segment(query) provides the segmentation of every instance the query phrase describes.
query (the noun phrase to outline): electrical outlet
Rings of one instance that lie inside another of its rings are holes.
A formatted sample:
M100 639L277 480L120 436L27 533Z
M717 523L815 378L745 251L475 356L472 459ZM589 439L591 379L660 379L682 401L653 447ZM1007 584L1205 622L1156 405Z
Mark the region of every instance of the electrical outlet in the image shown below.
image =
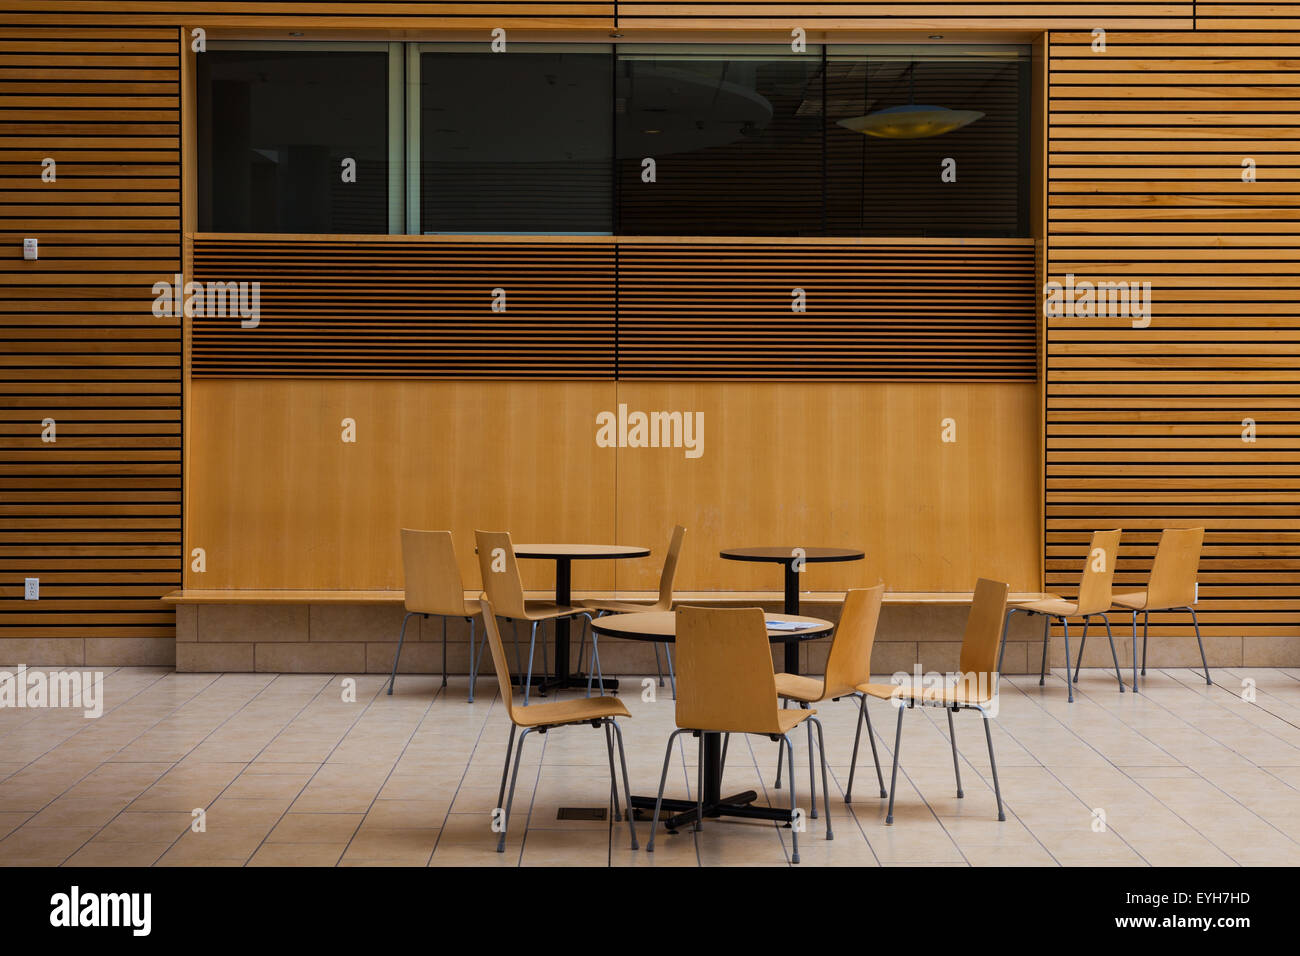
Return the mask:
M38 240L34 238L25 238L23 241L23 258L26 260L38 260Z
M33 577L29 577L24 579L24 600L39 600L39 578Z

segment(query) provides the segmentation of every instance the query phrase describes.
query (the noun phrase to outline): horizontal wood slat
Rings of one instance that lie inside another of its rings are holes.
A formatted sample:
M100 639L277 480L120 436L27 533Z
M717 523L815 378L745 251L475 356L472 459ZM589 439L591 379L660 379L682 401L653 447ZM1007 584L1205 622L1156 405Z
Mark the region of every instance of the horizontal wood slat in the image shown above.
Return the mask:
M179 270L179 34L175 28L9 28L0 33L0 237L11 253L0 260L0 638L171 637L175 613L157 599L181 578L181 333L179 321L152 315L152 285ZM23 601L23 578L40 577L40 601ZM22 239L39 239L39 260L22 260ZM42 181L42 159L55 159L56 181ZM55 420L54 442L42 441L43 419Z
M609 244L575 242L562 244L411 241L382 243L284 238L276 240L213 239L194 242L194 278L200 282L260 282L261 318L257 328L241 328L239 318L194 318L192 372L194 376L509 378L610 378L614 375L613 283L614 251ZM504 311L493 311L494 289L504 290Z
M1034 249L1023 243L885 245L846 241L812 246L779 242L690 246L630 244L619 252L619 374L621 378L690 379L765 378L918 381L928 380L1033 381L1036 377L1034 294ZM795 289L803 289L805 311L793 311Z
M1296 571L1300 569L1300 292L1295 261L1300 242L1300 188L1291 159L1300 151L1300 115L1270 105L1300 98L1300 36L1264 34L1108 34L1106 54L1092 53L1088 34L1052 34L1050 46L1049 279L1134 280L1152 283L1150 327L1135 328L1131 317L1047 319L1046 587L1071 594L1077 586L1092 529L1124 527L1116 588L1143 587L1160 527L1206 526L1198 609L1205 634L1232 635L1300 635ZM1156 633L1192 634L1186 615L1152 616ZM1257 183L1241 181L1245 156L1257 162ZM1257 442L1242 441L1246 418L1255 421Z
M1033 381L1035 377L1033 247L1025 241L884 243L856 240L785 242L566 241L562 242L308 239L203 236L195 240L195 280L205 283L260 282L261 317L257 328L241 328L238 316L194 318L192 366L195 377L289 376L297 377L773 379ZM492 311L493 289L505 290L506 312ZM806 312L793 311L795 288L804 289Z

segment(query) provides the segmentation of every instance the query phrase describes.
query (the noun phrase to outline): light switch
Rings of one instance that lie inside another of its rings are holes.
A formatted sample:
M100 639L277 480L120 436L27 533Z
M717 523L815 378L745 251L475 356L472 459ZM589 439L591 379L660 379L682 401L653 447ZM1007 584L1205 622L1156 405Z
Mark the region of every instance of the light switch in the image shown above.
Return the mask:
M33 577L27 577L24 581L24 600L30 600L32 601L39 600L39 578Z
M38 260L38 240L34 238L25 238L23 241L23 258L26 260Z

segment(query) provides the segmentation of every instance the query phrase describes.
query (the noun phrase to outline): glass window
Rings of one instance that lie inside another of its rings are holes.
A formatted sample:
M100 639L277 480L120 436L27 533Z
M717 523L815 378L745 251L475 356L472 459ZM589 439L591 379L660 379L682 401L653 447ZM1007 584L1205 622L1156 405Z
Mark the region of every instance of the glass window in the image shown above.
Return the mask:
M827 233L845 236L1028 236L1030 62L1021 48L964 49L950 51L830 47L827 55ZM876 121L875 136L855 130L866 117ZM934 135L934 130L965 121L965 125Z
M618 230L629 235L815 235L823 233L822 55L818 47L805 54L792 54L789 47L632 47L619 47L617 68Z
M490 53L485 44L422 46L419 64L420 231L426 233L481 233L610 234L613 230L612 110L611 55L608 45L512 45L506 53Z
M199 174L199 229L207 231L292 233L387 233L389 229L388 111L389 53L383 46L377 49L212 49L197 58Z

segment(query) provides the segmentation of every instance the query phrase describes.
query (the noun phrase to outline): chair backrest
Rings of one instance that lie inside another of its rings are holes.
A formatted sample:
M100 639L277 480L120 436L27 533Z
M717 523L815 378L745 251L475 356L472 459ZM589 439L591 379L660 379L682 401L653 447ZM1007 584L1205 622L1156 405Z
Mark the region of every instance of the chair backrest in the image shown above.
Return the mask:
M1102 613L1110 609L1112 602L1112 585L1119 543L1122 531L1116 530L1094 532L1085 562L1078 598L1078 613L1082 615Z
M659 599L655 606L659 610L670 611L672 607L674 579L686 530L683 526L677 525L673 530L661 573L659 591Z
M500 693L506 707L507 715L513 722L516 718L513 703L513 686L507 659L496 618L496 610L487 595L480 596L485 635L497 676Z
M465 612L463 583L450 531L401 529L401 538L405 593L405 606L408 611L440 615L463 616Z
M1147 605L1148 609L1164 609L1195 605L1196 600L1196 578L1205 528L1164 529L1159 540L1148 585Z
M521 618L525 616L525 601L522 582L509 532L475 531L478 558L484 589L497 614L510 618Z
M858 685L869 682L871 674L871 656L878 624L885 586L882 582L872 588L848 590L844 601L827 660L823 697L833 697L851 693Z
M989 695L994 692L999 648L1006 611L1009 588L1008 584L981 578L977 581L960 651L959 670L965 675L986 675L978 679L986 681Z
M761 608L710 608L685 606L676 610L676 722L679 727L702 730L747 733L780 733L772 653Z

